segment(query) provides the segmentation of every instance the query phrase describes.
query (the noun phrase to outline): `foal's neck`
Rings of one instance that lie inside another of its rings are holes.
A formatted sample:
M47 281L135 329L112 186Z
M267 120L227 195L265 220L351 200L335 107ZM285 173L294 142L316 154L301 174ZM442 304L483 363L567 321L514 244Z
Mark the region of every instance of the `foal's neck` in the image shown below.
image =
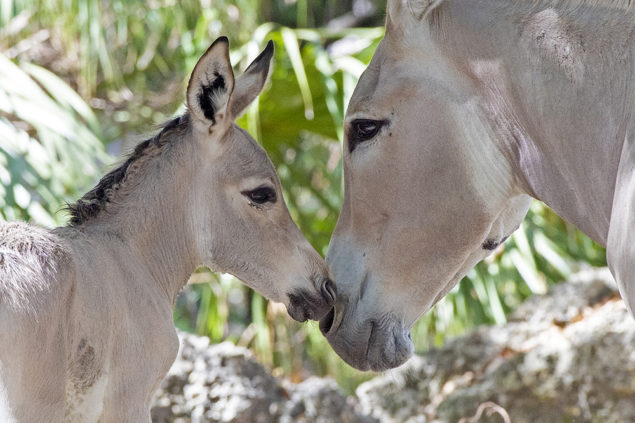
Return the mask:
M182 145L175 146L173 151L165 152L153 157L146 158L139 171L126 183L132 186L122 188L121 196L95 219L83 224L85 233L97 237L101 236L118 238L133 262L141 264L152 275L153 283L157 283L172 303L200 261L195 247L194 226L189 211L193 206L189 201L189 192L196 166L184 159L193 146L187 144L187 140L183 140Z

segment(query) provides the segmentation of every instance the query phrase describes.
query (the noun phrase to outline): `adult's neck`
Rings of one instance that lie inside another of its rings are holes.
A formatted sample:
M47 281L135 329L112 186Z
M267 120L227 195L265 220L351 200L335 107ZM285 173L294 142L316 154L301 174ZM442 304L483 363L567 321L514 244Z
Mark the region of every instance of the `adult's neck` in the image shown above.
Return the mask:
M601 244L606 244L618 166L633 103L632 68L634 62L632 46L628 42L629 35L635 24L619 17L619 11L579 7L577 14L569 8L565 11L546 1L544 8L536 2L510 2L503 0L478 0L467 7L465 0L448 0L442 13L440 43L477 81L477 95L481 97L484 111L511 163L520 186L529 194L542 201ZM617 18L619 25L606 25Z

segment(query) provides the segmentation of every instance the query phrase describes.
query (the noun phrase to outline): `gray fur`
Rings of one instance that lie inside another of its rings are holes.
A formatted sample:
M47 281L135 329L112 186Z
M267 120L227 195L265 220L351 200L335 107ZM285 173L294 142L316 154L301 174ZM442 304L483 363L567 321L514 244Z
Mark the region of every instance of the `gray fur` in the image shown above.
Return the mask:
M635 225L635 10L631 1L585 0L442 0L389 0L386 34L352 96L347 113L347 126L357 119L390 119L390 124L371 141L359 144L352 153L344 152L345 199L326 259L335 274L340 295L334 309L320 326L337 352L350 364L361 369L385 370L403 363L414 350L408 332L417 319L448 293L474 265L484 258L521 224L533 196L607 248L608 264L631 311L635 311L635 245L630 235ZM403 6L406 2L421 6L429 18L423 19ZM375 322L388 322L380 328Z

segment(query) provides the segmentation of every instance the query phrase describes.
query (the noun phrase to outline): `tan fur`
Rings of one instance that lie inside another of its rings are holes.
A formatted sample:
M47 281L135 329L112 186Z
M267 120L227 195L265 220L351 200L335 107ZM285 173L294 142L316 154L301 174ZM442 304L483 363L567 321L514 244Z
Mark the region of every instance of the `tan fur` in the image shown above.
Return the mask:
M227 105L212 102L234 100L245 107L262 89L271 57L271 45L258 60L259 84L250 84L251 90L239 90L243 99L206 89L213 81L206 78L209 73L194 73L188 89L189 114L173 121L157 136L141 144L122 165L105 176L95 188L70 208L73 217L72 225L50 231L23 223L0 223L0 423L80 422L129 423L150 422L150 400L176 355L178 346L172 315L174 299L199 264L233 274L268 297L286 304L298 320L321 317L329 308L333 297L326 298L322 289L329 276L327 266L295 226L284 203L278 176L264 150L244 131L233 123L235 116L226 113ZM223 80L233 85L233 74L227 61L227 40L220 39L204 56L201 65L224 69ZM276 192L278 200L256 205L246 193L265 185ZM301 298L304 302L294 303L292 298Z
M374 138L359 145L352 154L344 153L345 199L326 259L335 274L340 296L333 312L320 324L333 348L348 362L359 369L383 370L402 364L414 350L408 332L416 320L456 285L467 272L519 226L533 197L541 200L607 248L609 264L631 309L635 308L635 252L630 234L635 224L632 204L635 188L632 178L635 158L635 8L627 1L558 1L444 0L421 16L401 6L405 3L433 4L424 0L389 0L387 30L369 66L361 78L348 107L346 122L348 133L356 119L386 120L390 122Z

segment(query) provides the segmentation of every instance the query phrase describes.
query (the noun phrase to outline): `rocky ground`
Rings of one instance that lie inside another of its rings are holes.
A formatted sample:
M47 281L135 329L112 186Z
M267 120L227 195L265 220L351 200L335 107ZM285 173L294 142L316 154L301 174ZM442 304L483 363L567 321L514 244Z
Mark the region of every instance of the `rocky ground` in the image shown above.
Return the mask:
M502 327L485 327L448 342L445 346L414 357L405 365L361 385L353 398L344 396L331 379L311 378L297 385L274 377L256 361L248 350L227 343L209 346L208 339L181 333L182 345L178 358L165 380L156 398L152 413L154 423L181 422L323 422L488 423L583 422L622 423L635 422L635 320L629 315L615 290L614 284L607 269L583 271L566 283L556 286L548 295L530 299L512 315L508 324Z
M253 422L258 423L333 422L356 423L375 422L375 419L362 416L355 411L357 404L353 397L348 398L341 394L334 380L313 377L297 385L271 376L265 368L257 362L249 350L226 343L210 346L208 338L181 333L181 348L178 357L156 396L152 412L153 423L182 422Z

